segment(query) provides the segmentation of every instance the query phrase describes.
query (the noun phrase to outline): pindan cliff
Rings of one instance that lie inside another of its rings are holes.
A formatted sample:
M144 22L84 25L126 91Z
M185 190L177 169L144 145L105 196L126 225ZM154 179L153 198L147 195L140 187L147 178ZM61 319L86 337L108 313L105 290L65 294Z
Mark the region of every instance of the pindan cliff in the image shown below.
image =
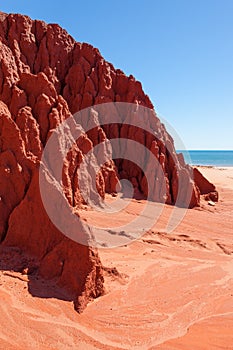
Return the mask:
M48 279L56 279L57 284L67 289L73 296L77 310L81 310L91 298L101 295L104 291L101 262L95 249L74 242L65 237L53 226L46 213L40 198L38 171L44 147L52 131L72 114L87 107L108 102L127 102L153 108L148 96L144 94L141 84L131 76L127 77L121 70L117 69L103 59L98 50L87 44L77 42L64 30L56 24L46 24L41 21L34 21L26 16L0 13L0 239L3 245L19 247L23 251L36 257L39 262L38 271L41 276ZM166 181L166 203L174 204L177 196L178 177L182 173L192 191L189 207L198 206L204 181L205 193L216 191L214 186L209 186L196 172L195 177L196 185L191 178L191 170L175 152L173 142L156 116L150 130L159 132L160 139L134 126L124 123L97 128L83 135L67 156L63 171L64 191L69 204L77 209L85 204L75 179L76 172L83 155L99 142L114 137L135 139L150 150L156 157L164 172ZM111 160L103 166L96 180L98 192L103 198L106 192L114 192L119 177L129 179L140 193L147 195L147 185L143 171L128 160L118 159L115 163Z

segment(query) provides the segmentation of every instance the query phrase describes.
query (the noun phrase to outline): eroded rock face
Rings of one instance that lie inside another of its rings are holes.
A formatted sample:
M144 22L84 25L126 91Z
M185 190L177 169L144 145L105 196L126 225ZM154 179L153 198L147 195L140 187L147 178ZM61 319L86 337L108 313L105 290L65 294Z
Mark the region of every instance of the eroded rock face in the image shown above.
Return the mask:
M218 200L218 193L214 184L210 183L202 174L197 168L194 168L193 172L194 176L194 180L198 187L201 195L204 195L206 200L211 200L215 202L219 201Z
M38 171L42 153L48 139L57 126L77 111L93 105L109 102L127 102L153 108L148 96L144 94L141 84L132 76L128 77L103 59L98 50L87 44L77 42L56 24L46 24L41 21L33 21L29 17L20 15L8 15L1 13L0 18L0 155L0 240L6 245L19 247L24 251L39 258L39 273L46 278L56 278L58 284L67 289L74 295L77 309L82 309L90 298L103 294L103 280L101 266L96 250L78 244L64 237L53 225L48 218L41 202L38 179ZM108 138L125 138L135 140L149 149L156 157L164 172L166 181L166 203L174 204L177 196L179 176L183 176L185 184L191 188L192 194L189 206L193 207L199 204L200 192L198 188L200 184L199 177L196 186L191 178L191 169L176 155L172 138L167 133L164 127L156 116L150 126L151 133L146 134L142 129L127 125L127 119L121 120L118 124L95 128L82 136L69 152L64 163L63 172L64 193L70 205L78 210L85 202L79 190L77 179L77 167L86 153L95 145ZM102 167L96 179L96 186L101 198L108 192L114 192L119 178L128 178L140 193L147 195L147 184L142 171L135 165L126 160L119 159L115 163L111 160ZM158 140L153 134L154 129L160 136ZM183 191L184 200L186 195L186 187ZM151 199L156 201L157 197Z

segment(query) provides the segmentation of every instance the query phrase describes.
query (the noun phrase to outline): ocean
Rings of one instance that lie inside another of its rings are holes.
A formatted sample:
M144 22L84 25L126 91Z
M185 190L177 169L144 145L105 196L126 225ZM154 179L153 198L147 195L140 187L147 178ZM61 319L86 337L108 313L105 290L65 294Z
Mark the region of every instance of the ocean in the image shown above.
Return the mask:
M186 163L193 165L215 166L218 167L233 167L233 150L192 150L188 151L176 151L179 153L183 153Z

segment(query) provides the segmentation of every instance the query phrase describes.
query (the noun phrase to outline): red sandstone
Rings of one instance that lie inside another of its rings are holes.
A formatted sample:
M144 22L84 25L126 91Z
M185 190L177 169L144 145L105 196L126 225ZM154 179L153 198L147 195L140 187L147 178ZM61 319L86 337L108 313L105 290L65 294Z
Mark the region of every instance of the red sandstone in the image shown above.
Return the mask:
M0 136L0 238L4 246L15 246L38 259L38 271L41 276L48 279L56 279L56 283L70 292L78 310L82 310L90 298L99 296L104 293L102 267L96 250L86 246L82 246L64 237L51 223L43 207L40 196L38 180L38 170L43 149L53 130L73 113L90 106L107 102L127 102L153 108L149 98L143 91L141 83L135 80L133 76L128 77L103 59L98 50L87 44L77 42L63 29L57 25L32 20L26 16L1 14L0 21ZM97 128L83 135L67 156L63 171L64 192L70 204L78 210L85 203L75 180L76 168L84 154L101 140L114 137L124 137L138 141L149 149L157 158L164 172L166 181L166 203L175 204L177 194L178 177L182 175L193 191L189 207L199 206L201 194L210 194L210 198L217 197L215 188L195 170L195 184L191 177L191 168L182 161L175 153L173 141L156 115L151 129L157 131L162 137L158 140L150 134L144 134L142 129L122 124L111 127ZM96 181L99 194L104 197L106 192L115 192L119 177L127 177L143 195L147 195L147 185L142 171L127 160L120 160L115 163L111 159L100 171ZM184 199L186 194L184 189Z

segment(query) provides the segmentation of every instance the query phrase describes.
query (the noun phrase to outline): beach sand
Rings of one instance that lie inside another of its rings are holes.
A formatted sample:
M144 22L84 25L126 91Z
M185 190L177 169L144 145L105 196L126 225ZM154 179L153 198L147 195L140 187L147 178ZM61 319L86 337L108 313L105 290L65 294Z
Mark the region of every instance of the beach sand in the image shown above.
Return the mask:
M213 207L203 200L199 208L187 210L185 217L172 233L167 234L160 229L166 221L173 208L165 205L161 219L151 230L130 245L112 249L100 249L100 255L103 265L110 268L105 271L106 295L90 303L85 311L80 315L74 311L72 303L53 296L52 291L50 298L41 298L43 290L51 287L42 281L34 281L33 289L27 276L9 268L9 256L3 254L0 275L0 349L14 350L45 349L61 350L72 349L76 350L113 349L178 350L202 350L233 349L233 168L223 168L201 167L200 169L209 180L216 184L220 197L218 203ZM127 221L138 215L144 201L134 201L122 214L121 221ZM87 220L97 220L89 212ZM110 218L114 225L114 215Z

